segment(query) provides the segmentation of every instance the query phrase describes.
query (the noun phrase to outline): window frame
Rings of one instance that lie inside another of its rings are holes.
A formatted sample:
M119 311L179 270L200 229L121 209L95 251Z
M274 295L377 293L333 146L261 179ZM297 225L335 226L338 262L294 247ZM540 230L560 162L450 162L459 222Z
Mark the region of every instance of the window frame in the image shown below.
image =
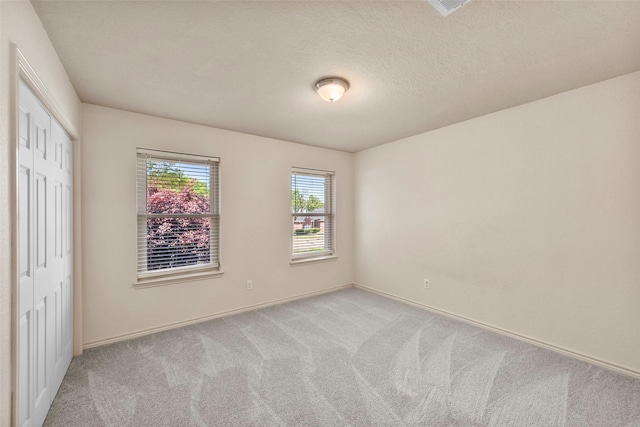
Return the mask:
M136 148L136 196L137 202L136 217L136 285L154 284L163 282L172 283L184 278L198 279L222 274L220 255L220 158L214 157L142 148ZM186 163L209 166L209 208L209 214L147 214L147 199L148 177L147 166L149 161L155 161L171 163ZM143 238L147 233L147 219L162 217L176 218L185 216L197 218L210 218L209 235L209 263L151 270L147 270L148 259L146 242Z
M292 265L316 261L328 260L337 258L336 251L336 211L335 206L336 194L335 171L296 167L292 167L290 173L290 193L294 190L293 185L294 175L321 177L325 178L324 191L324 212L320 213L308 212L291 212L291 243L290 256ZM324 248L321 252L295 253L293 226L296 217L300 216L317 217L325 217L325 223L324 227L325 233L325 239Z

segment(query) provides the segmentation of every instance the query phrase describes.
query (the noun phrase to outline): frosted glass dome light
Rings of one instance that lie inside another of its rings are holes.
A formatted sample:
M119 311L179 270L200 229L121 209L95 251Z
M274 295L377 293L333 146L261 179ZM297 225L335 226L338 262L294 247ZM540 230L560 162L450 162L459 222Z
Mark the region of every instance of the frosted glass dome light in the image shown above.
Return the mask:
M334 102L341 98L345 92L349 89L349 83L345 80L338 78L328 78L318 81L315 85L315 89L322 99L328 102Z

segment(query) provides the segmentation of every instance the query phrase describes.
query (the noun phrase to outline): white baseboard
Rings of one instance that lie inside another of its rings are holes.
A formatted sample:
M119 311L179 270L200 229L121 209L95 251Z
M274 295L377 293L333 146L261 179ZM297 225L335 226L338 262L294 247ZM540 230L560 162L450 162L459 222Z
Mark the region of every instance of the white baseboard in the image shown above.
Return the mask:
M293 296L241 307L236 309L220 312L205 316L189 320L172 323L152 328L142 330L105 339L95 341L83 344L83 350L140 337L185 326L203 322L214 319L241 313L274 305L302 299L323 294L353 287L353 284L345 284L326 289L304 293Z
M140 337L206 321L284 303L353 287L370 292L421 308L451 318L512 338L543 348L620 373L640 379L640 371L609 362L533 338L462 316L415 301L357 283L353 283L320 290L246 306L193 319L164 325L83 344L83 350Z
M421 308L442 315L488 330L505 336L523 341L536 346L560 353L566 356L581 360L610 370L640 379L640 371L612 363L584 354L555 345L517 333L481 322L443 310L418 302L386 292L382 291L360 284L354 283L353 287L367 291Z

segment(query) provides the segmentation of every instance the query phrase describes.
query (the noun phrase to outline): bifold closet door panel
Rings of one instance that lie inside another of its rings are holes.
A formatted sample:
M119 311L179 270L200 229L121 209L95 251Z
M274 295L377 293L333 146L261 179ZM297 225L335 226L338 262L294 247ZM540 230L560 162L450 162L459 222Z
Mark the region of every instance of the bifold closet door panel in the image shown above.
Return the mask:
M62 128L46 109L25 83L20 82L19 152L19 256L20 274L19 299L20 303L19 340L19 425L39 426L43 423L51 403L69 365L72 354L72 276L72 232L71 141Z

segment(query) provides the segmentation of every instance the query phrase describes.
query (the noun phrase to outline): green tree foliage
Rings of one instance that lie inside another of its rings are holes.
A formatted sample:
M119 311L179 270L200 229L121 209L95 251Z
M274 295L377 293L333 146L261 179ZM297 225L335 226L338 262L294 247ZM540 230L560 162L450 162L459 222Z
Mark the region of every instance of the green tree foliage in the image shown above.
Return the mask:
M307 212L312 212L315 210L323 207L323 203L316 197L313 195L311 195L307 198L306 202L306 206Z
M292 211L295 213L312 212L315 210L323 207L323 203L320 199L313 195L306 197L301 193L297 190L291 190L291 199Z
M186 176L183 171L171 163L161 162L147 162L147 181L149 187L154 187L159 190L168 190L180 193L186 188L191 188L193 192L199 196L205 197L209 198L209 188L206 183L190 177Z
M302 212L304 207L304 198L302 194L297 190L292 190L291 193L291 198L292 212L296 213L297 212Z

